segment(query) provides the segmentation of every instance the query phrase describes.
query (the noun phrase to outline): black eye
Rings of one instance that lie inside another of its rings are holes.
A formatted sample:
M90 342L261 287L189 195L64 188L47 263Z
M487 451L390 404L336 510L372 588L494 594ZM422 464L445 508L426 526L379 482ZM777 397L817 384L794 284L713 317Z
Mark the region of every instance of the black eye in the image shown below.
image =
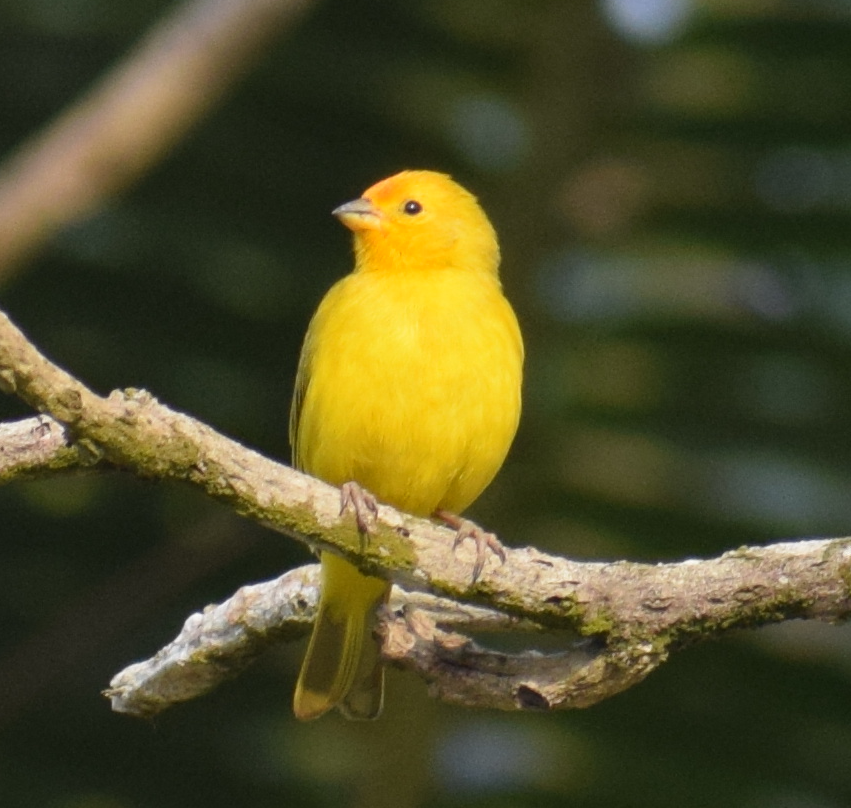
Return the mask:
M416 215L422 211L422 205L418 202L414 200L408 200L404 205L403 209L406 214L411 215Z

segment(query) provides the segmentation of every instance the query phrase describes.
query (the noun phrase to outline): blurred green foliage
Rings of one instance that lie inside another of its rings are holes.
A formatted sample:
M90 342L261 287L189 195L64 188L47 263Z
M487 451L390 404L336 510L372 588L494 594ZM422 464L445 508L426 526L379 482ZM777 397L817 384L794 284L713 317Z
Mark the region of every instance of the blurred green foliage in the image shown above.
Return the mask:
M348 237L328 212L377 179L405 166L447 169L479 195L502 236L505 285L521 316L529 350L524 420L509 463L472 513L510 542L588 558L676 558L785 537L847 533L851 514L851 431L847 426L851 380L851 6L831 0L534 0L324 0L271 51L246 82L130 193L62 234L2 291L2 306L51 357L101 391L133 384L274 456L287 458L286 417L300 339L322 292L350 266ZM13 485L0 490L0 800L24 808L156 808L236 806L682 806L718 808L838 808L851 803L851 636L847 629L800 624L747 633L682 654L639 688L582 713L529 716L463 713L430 702L420 682L393 674L386 717L374 725L347 724L335 716L307 726L295 724L288 705L301 648L282 648L219 693L146 724L111 714L99 693L114 672L170 639L188 613L309 557L294 543L235 519L194 492L115 474ZM7 0L0 8L0 145L7 152L69 104L171 6L154 0ZM3 397L0 417L26 415L21 404Z

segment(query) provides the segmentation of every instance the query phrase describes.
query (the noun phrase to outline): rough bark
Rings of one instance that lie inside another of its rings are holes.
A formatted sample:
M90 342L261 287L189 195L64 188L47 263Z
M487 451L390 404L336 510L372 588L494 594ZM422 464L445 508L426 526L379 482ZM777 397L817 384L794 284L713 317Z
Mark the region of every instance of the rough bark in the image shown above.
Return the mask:
M734 629L797 618L839 621L851 613L851 539L824 539L742 548L713 559L660 564L577 562L527 548L507 550L505 563L491 556L479 580L471 582L475 550L468 544L453 552L451 530L380 505L374 535L364 544L349 514L341 514L338 490L252 451L186 415L171 410L143 391L125 390L101 397L45 358L4 315L0 314L0 383L45 415L2 427L0 434L0 481L42 473L117 466L147 477L184 481L197 486L245 516L316 547L340 553L368 573L392 580L408 592L422 592L493 609L490 626L515 630L569 630L582 641L567 642L564 652L507 654L484 650L458 631L482 628L482 612L465 617L463 608L423 603L396 606L385 614L380 625L385 658L424 677L437 697L456 704L514 709L549 709L587 706L639 682L681 646ZM315 583L298 570L268 590L274 609L254 590L242 590L224 605L191 620L180 637L151 662L119 675L108 692L120 710L147 714L206 690L220 679L233 674L270 642L301 633L315 601Z

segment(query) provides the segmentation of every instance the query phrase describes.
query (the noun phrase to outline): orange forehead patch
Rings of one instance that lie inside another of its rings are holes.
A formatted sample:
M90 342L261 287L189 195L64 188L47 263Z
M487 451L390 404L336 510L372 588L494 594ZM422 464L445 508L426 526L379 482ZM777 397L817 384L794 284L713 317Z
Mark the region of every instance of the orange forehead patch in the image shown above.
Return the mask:
M380 181L369 188L362 195L362 196L379 205L388 201L398 196L402 192L407 172L403 172Z

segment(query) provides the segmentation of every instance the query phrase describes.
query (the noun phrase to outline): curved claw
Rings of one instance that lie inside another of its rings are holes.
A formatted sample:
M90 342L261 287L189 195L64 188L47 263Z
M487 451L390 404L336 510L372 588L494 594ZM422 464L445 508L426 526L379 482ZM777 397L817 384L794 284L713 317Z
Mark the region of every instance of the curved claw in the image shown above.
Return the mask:
M358 531L363 535L370 535L378 513L378 504L376 499L370 492L363 488L356 481L348 481L341 486L340 511L341 516L347 510L351 509L354 513Z
M483 570L488 551L493 552L503 564L506 560L505 549L494 533L488 532L471 521L444 510L438 510L433 514L457 531L453 543L453 551L467 539L473 539L476 545L476 560L473 567L472 576L472 584L478 580Z

